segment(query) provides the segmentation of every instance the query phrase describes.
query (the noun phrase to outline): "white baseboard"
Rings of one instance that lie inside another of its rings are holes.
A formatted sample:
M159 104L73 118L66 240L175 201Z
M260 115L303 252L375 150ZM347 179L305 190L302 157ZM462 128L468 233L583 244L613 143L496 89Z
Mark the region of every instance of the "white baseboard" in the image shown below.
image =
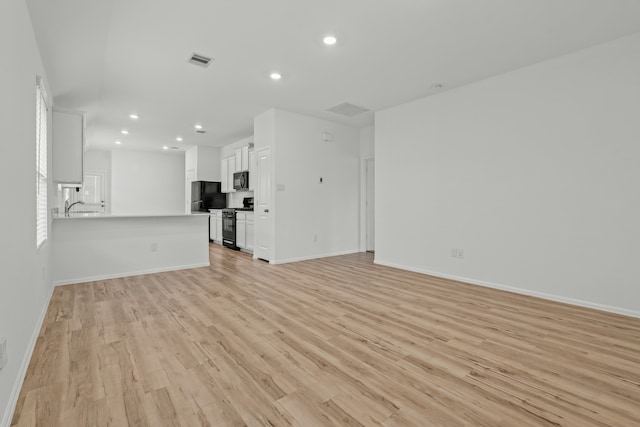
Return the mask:
M359 253L359 249L352 250L344 251L339 252L309 256L305 257L294 258L283 260L270 261L270 264L282 264L310 260L336 256L345 255L356 253Z
M391 267L414 272L476 285L515 293L573 305L633 317L640 318L640 311L633 310L586 301L567 297L508 286L489 282L427 270L378 260L374 260L375 264Z
M134 271L87 277L63 280L53 282L54 286L59 286L72 284L92 282L95 281L112 279L125 277L173 271L196 268L206 267L211 266L209 262L205 263L202 263L187 265L176 266Z
M51 286L48 296L42 308L40 315L33 332L25 353L16 379L11 393L8 400L4 415L0 423L0 427L9 427L14 414L21 389L23 385L27 370L43 323L53 294L54 286Z

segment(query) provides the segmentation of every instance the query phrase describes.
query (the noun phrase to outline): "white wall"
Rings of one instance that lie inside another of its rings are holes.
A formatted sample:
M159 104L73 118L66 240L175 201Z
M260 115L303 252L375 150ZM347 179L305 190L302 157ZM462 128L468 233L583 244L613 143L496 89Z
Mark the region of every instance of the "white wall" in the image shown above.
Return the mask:
M186 171L193 169L195 173L195 180L200 181L210 181L221 182L221 147L195 146L185 151L185 167Z
M141 215L176 214L185 212L184 204L185 198L185 163L184 154L144 152L120 150L113 150L112 155L112 215Z
M277 190L274 194L275 221L274 262L283 262L359 251L359 240L359 129L282 110L275 110L275 149L271 153ZM333 134L333 140L329 142L322 141L323 131ZM324 183L319 182L321 176Z
M258 115L254 119L254 136L253 138L256 150L263 148L270 147L272 151L275 150L275 119L276 109L272 108ZM223 158L225 157L223 150Z
M197 175L198 180L221 182L221 149L218 147L198 146L198 160Z
M55 219L53 226L53 280L55 284L76 283L164 271L205 266L209 265L208 243L208 215L182 215L180 216L152 217L61 218Z
M364 159L369 158L373 158L375 155L375 130L374 126L367 126L360 129L360 157Z
M636 35L377 113L375 135L376 181L376 262L462 279L640 316L639 258L640 218L639 164L640 152L640 35ZM464 259L451 258L451 248L463 248Z
M8 363L0 372L0 426L8 426L27 365L51 293L50 264L51 230L49 226L49 240L38 250L36 246L35 228L36 224L35 164L36 154L35 111L36 75L46 78L24 0L1 0L0 5L0 52L3 59L0 68L0 133L3 141L0 145L0 180L3 184L3 202L0 206L0 322L0 337L7 337ZM55 195L54 189L50 180L48 195ZM51 150L49 149L48 171L51 171ZM49 112L49 130L52 116Z

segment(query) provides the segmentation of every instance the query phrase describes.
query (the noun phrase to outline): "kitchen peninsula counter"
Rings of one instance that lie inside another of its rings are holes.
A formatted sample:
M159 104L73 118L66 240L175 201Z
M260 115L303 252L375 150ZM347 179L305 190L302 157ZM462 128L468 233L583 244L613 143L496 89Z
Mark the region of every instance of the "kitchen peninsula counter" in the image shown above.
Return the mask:
M50 236L53 247L53 280L55 285L87 282L127 276L209 266L208 242L208 231L209 217L207 213L197 214L120 215L73 213L69 217L59 216L53 218L52 232Z
M209 213L204 212L191 214L155 214L143 215L137 214L121 215L87 212L71 212L69 216L59 215L53 216L53 220L93 219L130 219L134 218L138 219L143 218L154 218L187 217L194 217L201 216L208 217Z

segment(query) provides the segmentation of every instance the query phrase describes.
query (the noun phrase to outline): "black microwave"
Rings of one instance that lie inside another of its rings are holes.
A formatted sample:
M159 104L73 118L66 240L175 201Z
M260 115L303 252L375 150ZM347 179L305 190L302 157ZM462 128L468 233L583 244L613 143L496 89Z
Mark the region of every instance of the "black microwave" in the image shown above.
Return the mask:
M244 171L242 172L235 172L233 175L233 188L238 191L245 191L249 189L249 171Z

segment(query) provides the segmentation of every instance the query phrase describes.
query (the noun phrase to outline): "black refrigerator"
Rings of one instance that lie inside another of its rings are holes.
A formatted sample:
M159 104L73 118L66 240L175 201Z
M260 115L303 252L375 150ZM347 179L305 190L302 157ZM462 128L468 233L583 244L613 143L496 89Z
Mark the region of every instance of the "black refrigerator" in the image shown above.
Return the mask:
M191 187L191 212L207 212L211 209L222 209L226 207L226 194L221 192L221 182L201 181L193 181Z

